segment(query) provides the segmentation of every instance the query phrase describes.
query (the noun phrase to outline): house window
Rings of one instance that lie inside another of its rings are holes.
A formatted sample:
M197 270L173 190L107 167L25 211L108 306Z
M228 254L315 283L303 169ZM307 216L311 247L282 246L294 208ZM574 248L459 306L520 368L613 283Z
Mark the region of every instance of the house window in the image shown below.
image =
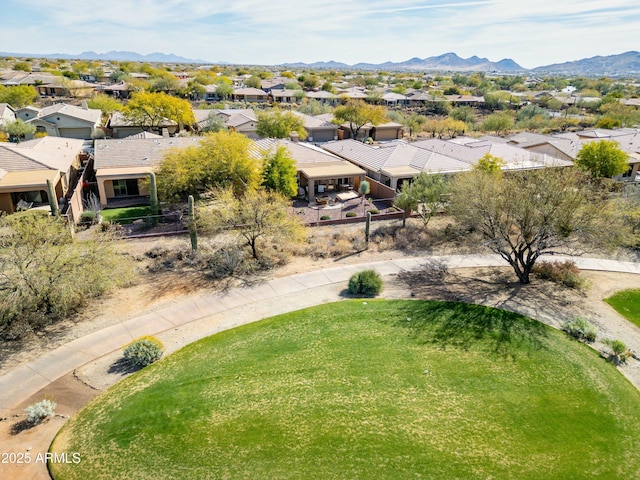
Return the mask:
M32 205L33 207L45 205L49 203L48 196L46 192L42 190L37 191L33 191L21 192L12 193L12 199L15 206L22 200L22 201Z
M120 179L118 180L113 180L113 184L114 194L115 197L134 196L139 195L138 180L136 179Z

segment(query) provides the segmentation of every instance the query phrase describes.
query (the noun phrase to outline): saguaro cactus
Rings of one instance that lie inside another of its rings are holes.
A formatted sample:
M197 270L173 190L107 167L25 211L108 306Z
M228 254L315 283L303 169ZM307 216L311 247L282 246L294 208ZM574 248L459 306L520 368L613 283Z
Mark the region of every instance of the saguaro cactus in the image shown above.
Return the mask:
M188 201L189 231L192 249L195 252L197 249L197 234L195 218L194 207L194 199L192 195L188 196Z
M149 186L150 192L150 211L152 218L152 223L154 226L158 224L159 206L157 191L156 178L155 173L151 172L150 175L150 182Z
M51 215L54 216L59 214L58 204L54 189L51 180L47 178L47 192L51 211Z
M372 216L371 212L367 212L366 215L365 235L365 240L368 245L369 240L370 230L370 226L371 216Z

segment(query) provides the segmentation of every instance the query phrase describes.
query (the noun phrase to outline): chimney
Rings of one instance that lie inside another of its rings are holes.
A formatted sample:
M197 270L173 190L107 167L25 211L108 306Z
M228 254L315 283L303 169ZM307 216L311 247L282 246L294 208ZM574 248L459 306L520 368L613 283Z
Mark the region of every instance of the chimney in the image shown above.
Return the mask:
M290 138L292 142L297 143L299 142L299 136L297 132L293 131L294 132L291 132Z

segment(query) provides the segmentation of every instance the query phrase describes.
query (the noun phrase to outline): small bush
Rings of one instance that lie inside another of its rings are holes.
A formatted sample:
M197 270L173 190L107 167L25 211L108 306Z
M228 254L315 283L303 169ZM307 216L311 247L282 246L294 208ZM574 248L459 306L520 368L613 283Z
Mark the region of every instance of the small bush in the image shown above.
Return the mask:
M563 329L570 335L579 340L589 342L594 342L597 337L597 329L585 319L577 316L576 318L565 323Z
M607 339L603 343L608 346L611 350L609 356L609 360L616 365L620 365L626 362L628 358L633 356L633 353L628 349L627 345L623 342L619 340L614 340Z
M365 270L352 275L348 283L348 292L354 295L359 295L374 296L379 294L383 288L383 282L379 274L373 270Z
M149 365L160 359L163 353L163 345L156 337L146 336L133 341L125 347L123 356L129 364L135 367L144 367Z
M100 229L102 232L106 232L110 230L111 228L111 222L109 221L102 221L100 224Z
M331 217L328 215L322 215L320 218L320 220L330 220Z
M96 220L98 214L94 211L88 210L84 211L83 211L80 217L80 221L83 223L89 223L93 224Z
M573 261L558 262L549 262L543 261L537 263L534 267L533 272L541 278L571 288L582 290L588 287L588 281L581 276L580 271Z
M346 215L346 217L350 218L358 216L356 212L347 212Z
M38 402L27 407L25 411L27 414L27 421L32 424L36 424L40 422L47 417L55 415L55 409L58 404L54 401L45 399Z
M369 209L368 212L369 212L373 215L375 214L379 214L380 212L379 210L374 208L375 209Z

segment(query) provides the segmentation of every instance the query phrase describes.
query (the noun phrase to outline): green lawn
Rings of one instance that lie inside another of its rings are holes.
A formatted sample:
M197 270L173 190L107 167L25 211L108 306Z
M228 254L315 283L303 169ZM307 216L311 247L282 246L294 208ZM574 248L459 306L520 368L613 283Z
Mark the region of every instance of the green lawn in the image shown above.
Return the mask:
M612 366L589 348L544 325L509 312L466 304L416 301L350 300L291 313L217 334L193 344L130 377L93 401L63 427L52 447L53 452L80 452L80 464L52 464L55 479L292 479L549 479L640 478L640 392Z
M604 300L609 304L619 313L631 322L640 327L640 289L630 289L621 291L610 297Z
M138 207L119 208L109 209L105 209L101 211L102 219L105 221L115 222L125 224L130 223L135 219L142 217L149 216L150 214L150 206L140 206Z

